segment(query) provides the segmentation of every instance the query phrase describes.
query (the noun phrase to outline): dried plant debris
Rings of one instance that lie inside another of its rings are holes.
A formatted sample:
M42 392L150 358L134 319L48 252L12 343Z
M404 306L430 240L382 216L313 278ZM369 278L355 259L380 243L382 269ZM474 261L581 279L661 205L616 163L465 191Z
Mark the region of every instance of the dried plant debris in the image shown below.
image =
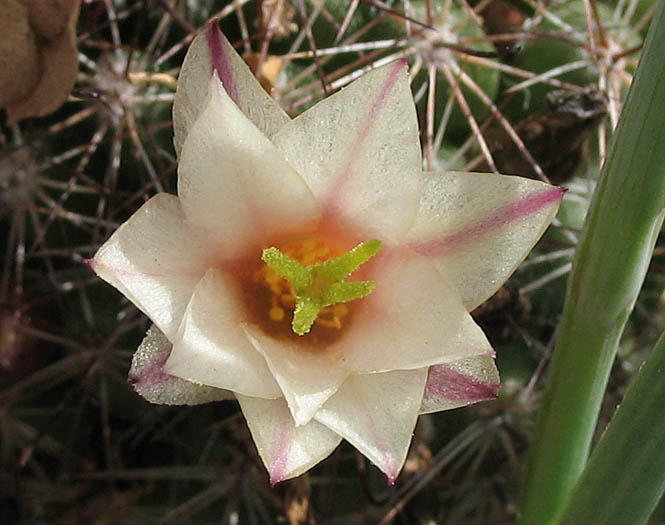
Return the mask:
M42 116L52 112L63 104L74 85L78 68L76 29L80 0L57 0L53 1L33 0L1 0L0 32L3 36L0 40L0 107L6 108L10 121L15 122L29 117Z
M582 91L555 90L546 95L547 107L537 112L515 125L515 130L527 148L552 182L556 184L563 184L575 175L584 157L585 145L607 113L607 97L605 93L593 88ZM503 130L498 130L496 138L490 140L491 152L497 167L501 173L519 175L532 178L538 178L533 166L529 163ZM486 165L481 165L480 170L488 169Z

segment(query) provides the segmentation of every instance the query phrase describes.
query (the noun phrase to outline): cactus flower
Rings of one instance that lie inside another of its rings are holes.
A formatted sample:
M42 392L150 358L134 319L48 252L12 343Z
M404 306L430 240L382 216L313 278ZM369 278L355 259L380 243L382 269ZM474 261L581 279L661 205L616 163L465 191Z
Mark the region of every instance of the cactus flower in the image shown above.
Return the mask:
M418 415L495 398L500 384L490 343L468 313L492 295L522 261L553 218L564 191L529 179L478 173L423 173L417 121L405 62L396 62L373 70L292 120L257 82L216 26L211 24L191 44L179 78L173 116L178 168L178 196L162 193L151 198L100 248L90 263L96 274L117 288L155 323L134 356L129 378L137 392L153 403L194 404L236 397L273 484L299 475L329 455L344 438L394 481L404 463Z

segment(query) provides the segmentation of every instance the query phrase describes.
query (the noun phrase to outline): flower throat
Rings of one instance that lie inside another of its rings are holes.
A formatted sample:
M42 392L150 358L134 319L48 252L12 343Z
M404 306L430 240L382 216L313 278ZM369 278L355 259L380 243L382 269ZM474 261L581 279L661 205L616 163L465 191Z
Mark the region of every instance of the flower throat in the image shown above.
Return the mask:
M265 291L269 291L269 300L265 307L270 323L282 325L290 320L292 311L291 332L301 336L307 334L314 326L337 331L343 327L350 312L348 302L365 297L374 290L375 283L371 281L345 281L351 274L375 255L381 248L381 241L373 240L361 243L346 253L316 237L303 237L285 243L280 248L272 247L263 250L261 257L264 264L253 275L254 282Z

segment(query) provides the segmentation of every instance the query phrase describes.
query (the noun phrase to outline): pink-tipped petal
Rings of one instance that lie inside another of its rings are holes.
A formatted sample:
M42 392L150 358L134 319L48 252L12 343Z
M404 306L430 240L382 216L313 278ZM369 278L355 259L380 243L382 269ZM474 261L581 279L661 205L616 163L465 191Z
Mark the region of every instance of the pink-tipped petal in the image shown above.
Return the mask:
M284 399L267 400L239 395L237 397L260 456L269 473L271 485L300 475L328 456L340 443L341 437L316 421L312 421L303 426L296 426Z
M249 337L255 347L264 357L287 402L296 426L308 423L322 404L326 402L337 390L344 381L348 375L347 371L340 369L328 358L324 348L319 348L314 342L311 348L305 348L288 340L277 340L265 334L259 327L247 325L246 330Z
M424 189L419 212L409 236L409 245L432 260L447 277L461 296L469 312L494 294L528 254L553 219L565 190L541 182L519 177L490 174L449 172L445 173L426 173Z
M174 142L176 151L179 155L189 130L200 114L205 105L211 75L216 72L231 98L252 122L265 134L270 137L290 119L276 102L265 92L247 65L237 53L213 21L194 39L185 57L178 79L178 84L173 107Z
M370 278L375 282L375 288L371 295L353 305L352 323L347 334L330 349L340 367L356 373L385 372L396 369L413 369L456 360L465 357L489 353L493 350L484 334L469 315L456 292L426 257L405 249L397 251L385 251L377 256L372 263Z
M232 277L217 269L210 269L197 286L188 305L182 322L174 340L173 349L165 367L167 373L192 381L256 397L269 398L281 397L281 392L264 359L252 346L241 327L244 309L240 292Z
M449 363L430 367L420 413L428 413L441 411L469 405L481 401L496 399L500 388L500 379L492 356L484 355L463 359Z
M101 246L90 263L91 268L103 279L118 289L141 310L172 340L178 327L187 304L195 286L215 260L215 253L206 242L189 228L177 197L163 193L153 197L138 210Z
M171 375L164 371L164 365L171 351L172 345L160 330L154 324L149 330L134 355L128 378L135 391L148 401L155 404L178 405L193 405L233 398L232 394L228 391L198 384Z
M420 148L417 119L404 62L396 62L370 72L288 123L274 136L273 141L284 153L288 161L299 171L319 200L324 204L328 217L350 224L362 236L369 238L376 237L385 241L399 239L411 225L417 211L422 185Z
M200 116L191 128L183 147L178 168L178 191L184 211L189 222L209 234L224 255L231 258L236 257L245 249L275 235L299 231L311 226L319 218L320 206L301 177L286 161L281 153L251 121L233 103L215 74L210 80L208 100Z
M395 371L378 374L358 375L349 377L335 395L317 412L315 419L325 425L348 441L383 471L391 483L395 480L405 461L420 407L427 374L427 369Z

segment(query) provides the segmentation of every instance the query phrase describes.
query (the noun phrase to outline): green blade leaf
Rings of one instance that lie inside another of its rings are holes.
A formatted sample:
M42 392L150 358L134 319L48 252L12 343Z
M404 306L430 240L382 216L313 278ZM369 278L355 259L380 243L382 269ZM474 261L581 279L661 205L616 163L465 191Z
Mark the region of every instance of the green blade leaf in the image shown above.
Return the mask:
M662 51L665 47L665 2L661 1L652 21L640 64L616 131L612 138L606 162L589 210L571 273L561 325L530 452L518 524L541 525L551 523L562 507L585 466L608 376L624 326L642 284L662 222L665 199L665 66Z
M658 503L665 489L665 411L662 404L665 399L665 332L655 346L650 356L626 394L624 399L591 456L589 462L564 509L557 523L571 525L586 523L598 523L619 525L645 523Z

